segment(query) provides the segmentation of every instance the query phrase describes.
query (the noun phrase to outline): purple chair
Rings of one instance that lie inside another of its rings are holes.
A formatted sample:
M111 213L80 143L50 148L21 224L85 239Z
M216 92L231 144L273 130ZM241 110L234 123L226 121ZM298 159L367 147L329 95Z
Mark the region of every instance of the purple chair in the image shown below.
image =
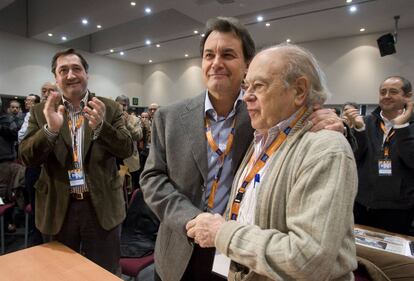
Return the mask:
M9 203L0 206L0 223L1 249L1 255L3 255L5 251L5 243L4 238L5 234L4 225L4 215L7 210L14 207L14 203Z
M154 262L154 254L151 254L151 255L138 258L121 258L120 261L120 265L122 270L122 274L135 278L136 281L138 281L138 276L139 272Z

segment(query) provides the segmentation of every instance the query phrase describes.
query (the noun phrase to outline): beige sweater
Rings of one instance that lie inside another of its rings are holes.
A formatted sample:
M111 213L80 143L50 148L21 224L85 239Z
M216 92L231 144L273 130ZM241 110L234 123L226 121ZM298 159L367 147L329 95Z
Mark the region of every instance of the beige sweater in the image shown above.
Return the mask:
M357 188L357 171L352 151L345 138L340 133L324 130L315 133L307 132L310 125L304 126L305 120L310 113L309 111L297 124L283 145L269 160L269 168L263 176L258 190L255 220L255 225L244 225L234 221L228 221L220 228L215 242L217 249L236 262L245 266L249 269L248 273L237 272L234 262L230 269L229 280L313 280L317 281L328 280L354 280L352 272L357 266L353 233L353 204ZM238 182L240 175L252 152L251 146L236 175L234 183ZM233 185L230 201L232 203L238 187Z

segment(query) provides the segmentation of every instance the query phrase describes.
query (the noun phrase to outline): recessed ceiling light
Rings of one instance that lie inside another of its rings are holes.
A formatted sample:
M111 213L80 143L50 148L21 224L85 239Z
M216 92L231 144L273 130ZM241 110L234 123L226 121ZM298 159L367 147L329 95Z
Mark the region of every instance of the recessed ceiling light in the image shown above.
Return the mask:
M66 42L67 38L66 36L62 36L61 38L64 42L65 40Z
M110 49L110 52L113 53L115 51L112 49Z
M156 44L156 47L159 48L160 46L160 44Z
M82 19L82 23L83 25L87 25L88 24L88 20L86 19Z
M151 59L147 62L152 63L153 61Z
M291 42L291 39L287 38L289 39L286 39L286 42L289 43Z
M201 37L205 37L205 34L203 33L202 32Z
M130 2L131 7L132 6L136 6L136 2Z
M357 11L357 7L355 5L351 5L353 6L350 6L349 10L352 14L353 13Z
M365 28L361 28L360 31L360 32L364 32L365 30Z
M147 7L145 9L145 13L150 14L152 12L151 8Z
M346 3L352 3L352 0L346 0Z
M194 30L193 32L194 34L198 34L199 33L198 30Z
M185 57L188 57L190 55L186 54L185 53Z
M101 25L97 25L97 28L100 29L103 27Z
M48 33L48 36L51 37L54 35L52 33Z
M122 51L119 53L122 57L124 54L124 52Z
M270 26L270 23L266 23L265 26L268 27Z
M150 45L151 43L151 42L148 38L145 42L146 45Z
M258 22L262 22L263 20L263 16L257 16L257 20Z

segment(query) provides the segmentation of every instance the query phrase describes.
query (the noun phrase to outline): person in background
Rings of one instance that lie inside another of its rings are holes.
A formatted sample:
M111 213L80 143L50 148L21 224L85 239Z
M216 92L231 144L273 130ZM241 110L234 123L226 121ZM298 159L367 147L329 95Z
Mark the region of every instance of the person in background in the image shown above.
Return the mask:
M9 103L8 113L13 119L16 124L18 129L20 129L24 121L24 115L22 112L21 105L19 101L17 100L11 100Z
M148 108L149 118L150 116L150 121L152 121L154 117L155 112L159 109L159 105L156 103L151 103Z
M322 105L327 97L327 90L322 72L316 60L310 52L293 44L282 44L263 50L252 59L246 77L246 91L243 99L246 103L252 126L255 130L253 142L235 176L228 207L223 218L220 214L202 213L186 224L187 235L203 248L214 247L227 258L232 260L227 280L293 280L317 281L322 280L354 280L353 271L357 266L353 233L353 218L352 209L357 187L357 174L355 162L350 145L341 133L325 130L311 133L308 119L315 105Z
M355 109L359 110L359 105L353 102L347 102L343 104L342 111L342 118L345 123L351 128L353 128L353 123L351 122L350 121L345 113L347 110L352 108Z
M354 210L355 219L356 223L375 227L402 234L413 235L409 230L414 219L414 129L412 88L411 83L406 78L399 76L390 76L382 82L379 89L379 106L369 115L365 117L360 116L358 109L349 108L344 113L354 126L354 133L359 146L355 154L358 167L359 182L357 195Z
M123 113L123 118L125 125L129 132L132 138L133 142L133 153L129 158L123 159L123 163L128 169L129 174L131 175L132 183L132 189L131 191L139 187L139 175L138 171L140 168L140 159L137 146L139 141L143 138L142 126L140 121L137 117L133 115L128 113L129 104L129 98L124 95L120 95L114 100L121 106Z
M43 84L41 88L41 101L46 101L47 99L47 98L51 92L57 92L58 90L56 84L53 84L49 82L47 82Z
M255 45L248 31L237 19L220 17L208 21L205 36L201 38L200 51L202 58L202 67L203 79L207 89L198 96L158 109L152 121L152 139L148 158L141 176L140 184L144 194L145 201L161 221L155 248L155 258L156 280L170 281L187 280L224 280L211 272L215 248L201 248L189 240L185 227L188 222L199 214L205 211L222 214L228 202L230 189L234 174L253 137L253 133L246 108L242 101L243 93L241 86L249 64L255 53ZM343 123L330 109L320 109L318 113L309 117L317 129L328 127L343 130Z
M27 112L24 118L24 121L19 131L18 132L18 142L20 143L23 138L25 135L27 130L29 118L30 118L30 110L35 104L40 103L40 99L41 100L39 96L34 94L30 94L26 97L25 102L25 108L27 111Z
M32 107L27 133L20 145L20 155L24 164L29 167L42 167L40 176L35 185L36 193L36 225L42 234L49 236L76 251L81 251L89 259L113 273L119 272L120 243L120 225L125 217L125 204L122 186L116 163L116 158L128 158L133 152L132 139L124 123L122 111L115 101L102 97L98 97L88 90L88 63L82 55L73 49L69 49L55 53L51 64L56 83L62 94L51 91L46 102Z

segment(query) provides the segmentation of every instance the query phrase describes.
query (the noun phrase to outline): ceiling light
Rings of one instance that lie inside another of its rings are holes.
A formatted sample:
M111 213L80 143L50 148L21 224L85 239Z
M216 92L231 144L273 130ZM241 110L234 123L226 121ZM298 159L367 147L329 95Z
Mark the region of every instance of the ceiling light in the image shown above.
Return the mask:
M350 6L349 10L352 14L353 13L357 11L357 7L355 5L351 5L353 6Z
M132 6L136 6L136 2L130 2L131 7Z
M257 19L258 22L262 22L263 20L263 16L258 16Z
M151 8L147 7L145 9L145 13L150 14L152 12Z
M265 26L268 27L270 26L270 23L266 23Z
M147 62L152 63L153 61L151 59Z
M194 30L193 32L194 34L198 34L199 33L198 30Z
M65 40L66 42L67 38L66 36L62 36L61 38L64 42Z
M289 43L291 42L291 39L287 38L289 39L286 39L286 42Z
M360 31L360 32L364 32L365 30L365 28L361 28Z
M190 55L186 54L185 53L185 57L188 57Z
M54 35L52 33L48 33L48 36L51 37Z
M352 3L352 0L346 0L346 3Z
M151 42L148 38L145 42L146 45L150 45L151 43Z
M205 34L203 33L202 32L201 37L205 37Z
M82 19L82 23L83 25L87 25L88 24L88 20L86 19Z
M122 51L119 53L122 57L124 54L124 52Z
M156 44L156 47L159 48L160 46L160 44Z
M110 49L110 53L113 53L115 51L112 49Z
M101 25L97 25L97 28L100 29L103 27Z

